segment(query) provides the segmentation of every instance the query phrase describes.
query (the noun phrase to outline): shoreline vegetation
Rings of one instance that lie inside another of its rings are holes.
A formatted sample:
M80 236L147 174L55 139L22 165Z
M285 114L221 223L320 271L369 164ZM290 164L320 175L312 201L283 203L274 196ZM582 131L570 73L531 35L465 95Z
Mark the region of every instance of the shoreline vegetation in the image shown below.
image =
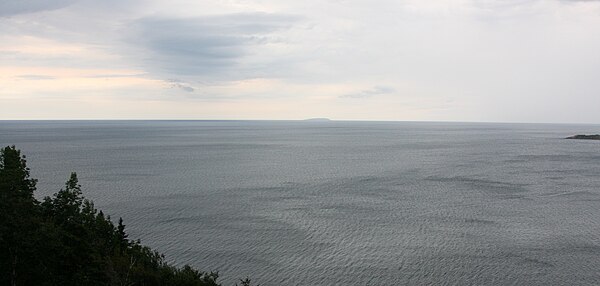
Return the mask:
M593 135L576 135L564 138L567 139L573 139L590 140L600 140L600 134L597 134Z
M163 254L141 244L140 240L129 239L121 217L115 226L110 217L95 208L93 202L83 197L76 173L72 173L65 186L51 197L45 197L41 202L34 198L37 180L30 177L30 172L26 165L26 159L15 146L8 146L0 149L0 285L74 285L107 285L148 286L160 285L207 286L221 286L217 281L219 276L217 272L203 272L186 265L182 267L176 267L167 263ZM240 280L240 286L251 286L250 279Z

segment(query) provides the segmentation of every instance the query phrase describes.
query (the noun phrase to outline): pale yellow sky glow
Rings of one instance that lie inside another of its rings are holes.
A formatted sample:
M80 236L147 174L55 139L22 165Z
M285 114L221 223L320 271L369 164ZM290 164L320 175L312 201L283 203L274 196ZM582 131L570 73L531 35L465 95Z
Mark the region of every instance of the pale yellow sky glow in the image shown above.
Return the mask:
M600 55L600 1L535 0L445 1L383 1L375 3L360 1L216 1L175 1L168 5L161 1L62 1L47 3L35 0L20 4L0 4L0 119L297 119L320 117L344 120L407 120L600 123L600 116L595 110L600 104Z

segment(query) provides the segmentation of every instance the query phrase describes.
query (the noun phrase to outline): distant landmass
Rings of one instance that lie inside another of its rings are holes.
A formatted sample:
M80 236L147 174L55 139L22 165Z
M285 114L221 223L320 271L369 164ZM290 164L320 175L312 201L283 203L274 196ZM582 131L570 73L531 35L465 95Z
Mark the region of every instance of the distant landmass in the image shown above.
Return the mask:
M600 140L600 134L597 134L593 135L576 135L565 138L566 139L576 139L593 140Z
M331 119L327 118L308 118L310 119L306 119L302 121L315 122L328 122L332 121Z

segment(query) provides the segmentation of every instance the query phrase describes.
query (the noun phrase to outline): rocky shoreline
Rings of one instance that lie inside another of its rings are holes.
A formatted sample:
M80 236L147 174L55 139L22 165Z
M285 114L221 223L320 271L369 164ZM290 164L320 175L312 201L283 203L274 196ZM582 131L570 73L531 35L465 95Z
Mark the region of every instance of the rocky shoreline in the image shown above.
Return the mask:
M593 135L576 135L564 138L567 139L575 139L592 140L600 140L600 134L597 134Z

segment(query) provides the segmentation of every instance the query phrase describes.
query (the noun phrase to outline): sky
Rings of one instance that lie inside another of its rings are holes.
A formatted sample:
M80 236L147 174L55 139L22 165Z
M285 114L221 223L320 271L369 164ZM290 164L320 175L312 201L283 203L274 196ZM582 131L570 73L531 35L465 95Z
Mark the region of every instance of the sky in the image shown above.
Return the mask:
M457 121L496 122L600 123L600 1L592 0L306 0L299 1L269 0L173 0L167 1L143 0L0 0L0 119L301 119L317 117L346 120Z

